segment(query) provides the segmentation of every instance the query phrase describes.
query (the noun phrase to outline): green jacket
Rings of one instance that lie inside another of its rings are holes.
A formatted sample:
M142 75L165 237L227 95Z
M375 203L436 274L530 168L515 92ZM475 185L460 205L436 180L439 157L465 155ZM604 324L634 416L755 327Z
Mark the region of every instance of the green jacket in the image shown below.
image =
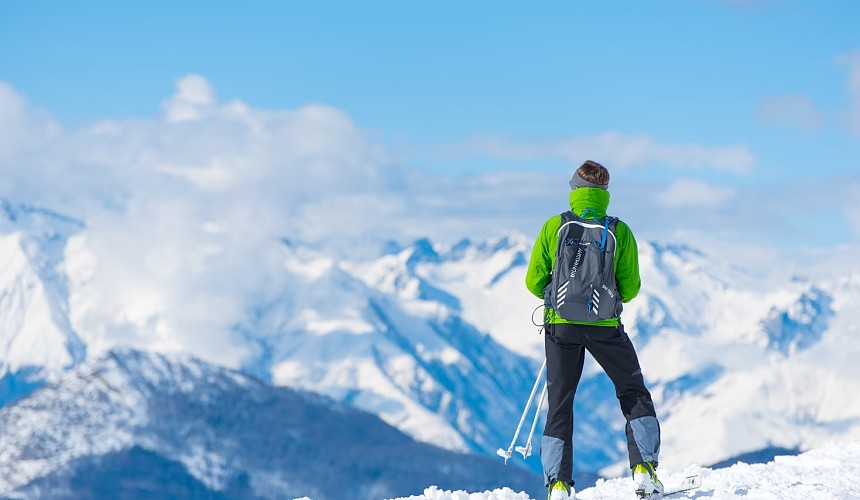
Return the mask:
M544 299L544 288L550 284L556 257L557 243L557 234L561 224L561 215L555 215L545 222L533 247L526 276L526 287L537 297ZM613 266L616 278L617 288L623 303L630 302L638 293L641 287L637 245L631 230L625 223L619 220L616 226L616 252ZM571 210L580 217L589 208L595 212L597 218L605 217L609 202L609 192L603 189L585 187L572 190L569 199ZM620 322L620 318L611 318L594 322L579 322L566 320L558 316L552 308L546 308L544 321L550 324L569 323L605 326L617 326Z

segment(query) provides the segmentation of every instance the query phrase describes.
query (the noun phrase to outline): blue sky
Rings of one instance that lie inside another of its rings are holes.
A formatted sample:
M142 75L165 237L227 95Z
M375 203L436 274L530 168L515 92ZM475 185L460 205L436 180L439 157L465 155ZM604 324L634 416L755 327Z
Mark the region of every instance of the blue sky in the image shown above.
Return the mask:
M698 228L712 233L742 216L768 221L770 242L815 241L816 246L853 243L860 233L860 212L847 200L860 191L860 3L780 0L657 0L593 2L244 2L75 2L7 1L0 4L0 79L25 101L29 114L47 114L65 132L82 131L104 120L157 120L180 78L201 74L222 104L238 100L257 110L297 110L314 103L329 106L344 114L368 142L384 148L386 157L422 185L444 186L459 179L485 179L503 173L554 183L545 196L565 201L566 176L585 158L604 162L614 174L616 208L650 235L661 230L641 214L685 213L678 237ZM514 186L507 187L504 195L518 199L516 221L502 199L464 207L455 215L480 220L489 205L500 226L529 232L558 207ZM442 192L413 192L416 197L434 196L445 202ZM826 229L822 235L808 229L812 221ZM672 194L669 204L660 203L660 190Z

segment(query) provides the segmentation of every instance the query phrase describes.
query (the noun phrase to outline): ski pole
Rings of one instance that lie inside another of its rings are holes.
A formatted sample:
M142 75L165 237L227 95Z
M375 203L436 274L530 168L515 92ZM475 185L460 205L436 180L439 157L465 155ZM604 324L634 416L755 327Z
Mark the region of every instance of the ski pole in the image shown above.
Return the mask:
M532 440L544 401L547 394L547 383L545 382L538 404L531 428L529 436L525 447L515 447L516 451L522 454L524 459L531 455L532 447Z
M505 459L505 465L511 456L516 442L528 412L531 406L540 383L540 381L546 367L546 360L544 360L537 377L532 391L529 397L518 425L515 432L511 443L507 450L500 448L497 450L497 454Z

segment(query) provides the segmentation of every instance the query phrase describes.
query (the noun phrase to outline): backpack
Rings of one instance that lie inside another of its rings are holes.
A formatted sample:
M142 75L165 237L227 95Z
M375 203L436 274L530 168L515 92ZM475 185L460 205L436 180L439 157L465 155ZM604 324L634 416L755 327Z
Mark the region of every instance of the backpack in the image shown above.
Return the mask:
M618 218L607 216L598 220L590 209L580 217L569 211L561 214L561 225L557 233L558 244L551 282L545 290L545 304L552 307L561 318L570 321L592 322L620 316L622 305L615 280L614 263L616 247L615 232ZM590 211L593 218L587 219Z

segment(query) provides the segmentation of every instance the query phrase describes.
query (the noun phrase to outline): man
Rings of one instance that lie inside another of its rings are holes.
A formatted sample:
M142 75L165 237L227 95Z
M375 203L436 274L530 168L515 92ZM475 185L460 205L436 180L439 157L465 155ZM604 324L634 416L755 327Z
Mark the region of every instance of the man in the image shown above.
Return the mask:
M654 499L662 496L663 487L655 474L660 446L660 430L651 396L645 385L636 352L620 321L621 304L628 302L638 294L640 285L637 244L631 231L622 221L607 216L609 173L600 163L586 161L575 172L569 183L572 190L569 197L571 212L555 216L546 221L533 247L526 278L526 285L533 294L545 300L545 342L548 390L548 416L541 444L541 458L550 500L570 499L574 496L572 473L573 445L573 400L583 369L585 349L591 354L613 382L625 418L629 457L637 494L641 497ZM607 277L605 283L596 285L594 276L600 273ZM575 300L576 288L583 289L586 300ZM586 265L598 270L589 272Z

